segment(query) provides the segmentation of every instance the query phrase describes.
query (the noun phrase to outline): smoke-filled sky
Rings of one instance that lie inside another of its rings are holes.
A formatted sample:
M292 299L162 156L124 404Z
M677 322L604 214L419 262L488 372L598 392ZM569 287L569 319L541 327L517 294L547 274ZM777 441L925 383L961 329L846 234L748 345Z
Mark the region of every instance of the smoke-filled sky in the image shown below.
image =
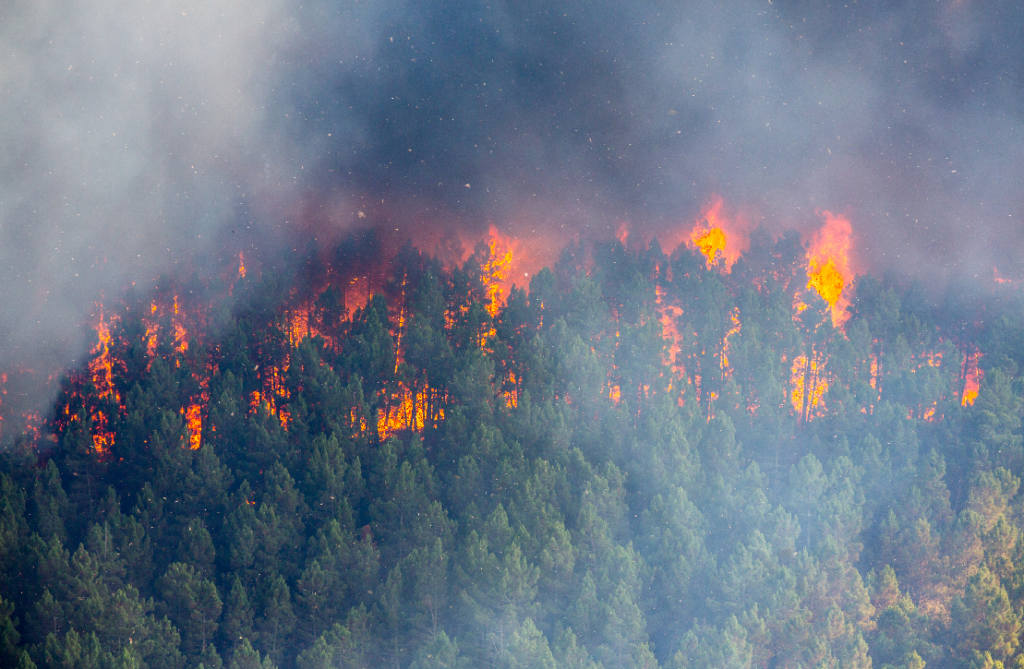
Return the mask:
M369 223L406 230L446 222L476 232L491 223L514 233L605 234L624 221L651 234L691 224L714 193L774 230L813 228L824 209L849 215L863 268L905 271L927 279L966 274L1021 276L1024 244L1024 11L1018 2L962 0L883 2L520 0L510 2L238 0L216 2L11 0L0 9L0 363L69 360L85 351L80 325L102 295L116 299L131 282L150 282L163 273L216 271L239 251L304 243L303 236Z

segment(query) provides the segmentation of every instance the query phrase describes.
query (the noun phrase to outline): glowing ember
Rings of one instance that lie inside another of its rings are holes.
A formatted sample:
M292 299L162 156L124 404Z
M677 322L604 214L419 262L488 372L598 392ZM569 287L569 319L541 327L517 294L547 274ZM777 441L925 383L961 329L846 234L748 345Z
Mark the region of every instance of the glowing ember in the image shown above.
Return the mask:
M830 305L834 327L842 327L850 315L846 311L849 304L849 297L843 291L852 281L853 275L849 265L849 258L852 230L849 220L826 211L822 214L826 224L814 234L807 252L809 288L813 287L824 300Z
M238 276L241 278L245 278L246 274L246 268L244 262L244 257L242 252L240 250L239 257L239 261Z

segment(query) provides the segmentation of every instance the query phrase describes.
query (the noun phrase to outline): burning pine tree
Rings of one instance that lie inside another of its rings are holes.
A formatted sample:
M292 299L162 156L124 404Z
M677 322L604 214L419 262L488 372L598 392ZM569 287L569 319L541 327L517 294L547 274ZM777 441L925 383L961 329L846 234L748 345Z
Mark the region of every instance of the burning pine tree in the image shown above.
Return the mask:
M823 212L821 230L808 238L750 230L717 202L669 246L638 242L625 225L616 239L568 247L549 269L523 242L493 229L470 250L451 243L435 256L408 245L367 264L362 241L309 250L279 271L242 256L217 286L168 283L152 295L98 308L90 362L66 376L46 428L25 435L3 461L0 603L3 665L70 666L86 662L157 667L394 665L723 666L729 656L744 666L960 666L1020 662L1019 473L1024 465L1020 419L1021 297L1010 284L937 307L917 288L854 275L849 221Z

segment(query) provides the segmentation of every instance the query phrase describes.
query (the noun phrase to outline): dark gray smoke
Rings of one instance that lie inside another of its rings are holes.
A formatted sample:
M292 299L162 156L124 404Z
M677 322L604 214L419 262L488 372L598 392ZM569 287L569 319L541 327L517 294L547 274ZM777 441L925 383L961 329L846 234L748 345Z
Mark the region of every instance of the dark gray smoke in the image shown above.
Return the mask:
M296 15L302 27L290 57L289 99L296 116L295 134L317 141L315 182L319 189L336 188L452 212L468 220L509 222L537 213L590 226L614 227L623 219L655 231L691 222L713 191L777 229L821 224L815 209L843 212L852 219L865 264L876 271L892 268L931 279L947 273L1019 274L1024 210L1021 190L1024 12L1018 3L972 1L805 3L781 2L536 2L395 3L368 25L335 8L308 6ZM338 33L369 29L372 48L353 54Z
M524 221L600 233L625 221L654 233L689 224L713 192L777 230L818 225L817 209L845 212L852 220L863 263L874 270L896 269L930 279L967 274L1022 276L1024 10L1015 2L848 2L844 3L583 1L450 2L245 0L214 3L16 0L0 8L0 315L0 364L68 363L86 349L81 324L103 295L115 300L127 286L177 270L213 271L239 250L288 243L295 231L346 229L363 217L401 227L426 219L480 229L490 221L514 231Z

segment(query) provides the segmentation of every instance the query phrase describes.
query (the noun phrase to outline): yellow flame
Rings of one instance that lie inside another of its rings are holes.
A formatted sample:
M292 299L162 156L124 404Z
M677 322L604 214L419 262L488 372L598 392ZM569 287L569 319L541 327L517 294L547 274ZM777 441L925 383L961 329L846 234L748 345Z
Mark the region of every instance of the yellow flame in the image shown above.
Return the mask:
M719 254L724 254L727 242L725 233L719 228L716 227L704 230L699 228L695 228L691 236L694 245L705 255L708 268L712 267L718 262Z

